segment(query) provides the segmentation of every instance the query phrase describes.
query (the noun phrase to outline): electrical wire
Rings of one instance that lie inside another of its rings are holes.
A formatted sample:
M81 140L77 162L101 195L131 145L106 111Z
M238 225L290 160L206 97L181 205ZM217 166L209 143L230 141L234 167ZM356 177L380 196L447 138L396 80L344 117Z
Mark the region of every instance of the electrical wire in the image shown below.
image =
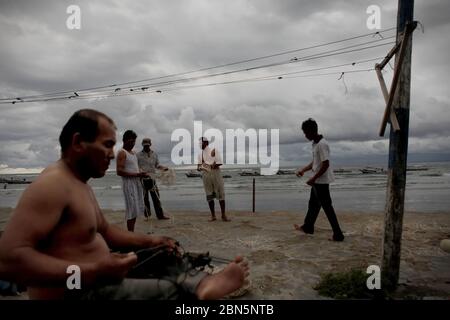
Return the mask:
M77 94L76 96L62 97L39 98L28 100L21 99L18 102L38 102L40 101L45 102L66 99L81 99L104 98L115 96L120 96L136 94L141 94L144 92L134 92L130 90L132 92L127 92L108 94L100 94L100 92L94 92L83 95ZM390 42L388 43L384 43L372 46L363 47L345 51L339 51L344 48L324 52L304 57L294 60L296 62L313 60L327 57L355 52L387 45L394 42ZM244 79L246 80L229 81L216 83L219 84L225 84L242 82L246 82L259 79L250 79L252 80ZM248 69L250 68L230 71L220 74L221 75L225 75L250 70ZM17 101L1 101L0 104L18 103ZM149 84L147 89L157 85L163 85L166 83L160 83L156 84ZM336 67L336 66L328 66L330 67L317 68L317 70L321 70ZM376 59L370 59L352 63L354 64L367 61L372 61ZM208 78L208 76L197 78L195 80L203 78ZM158 93L162 93L161 89L155 91ZM170 91L166 87L163 91ZM302 73L306 71L298 71ZM293 63L291 61L286 63ZM267 68L267 65L263 66ZM261 65L257 68L261 68ZM256 69L256 66L252 69ZM213 75L217 77L217 74ZM173 84L172 82L167 84ZM212 83L207 85L213 85ZM287 74L292 74L290 73L284 73ZM182 88L189 87L186 86ZM283 74L278 75L282 76ZM343 65L336 65L339 66ZM292 72L295 73L299 72Z
M269 55L239 61L206 68L202 68L185 72L158 77L134 81L125 82L121 83L82 89L35 95L11 98L0 98L0 101L5 101L9 100L8 103L19 102L24 102L25 99L29 99L41 97L42 98L47 97L49 98L41 101L51 101L60 98L67 99L78 98L82 92L108 88L109 89L116 87L115 92L122 90L118 87L124 85L150 81L189 74L199 72L245 63L261 60L302 51L310 49L317 48L361 38L386 32L393 30L395 27L373 33L369 33L344 39L329 42L325 43L297 49L285 51ZM202 77L208 77L244 71L257 70L255 69L263 68L290 63L293 61L279 63L269 64L243 69L235 70L217 74L204 76ZM192 81L189 78L185 79L171 80L176 82L185 81ZM59 97L59 95L65 94L69 94L70 92L71 96ZM387 38L377 39L380 40L389 39ZM363 45L361 43L355 46ZM342 50L343 48L335 50ZM130 89L134 89L132 86Z

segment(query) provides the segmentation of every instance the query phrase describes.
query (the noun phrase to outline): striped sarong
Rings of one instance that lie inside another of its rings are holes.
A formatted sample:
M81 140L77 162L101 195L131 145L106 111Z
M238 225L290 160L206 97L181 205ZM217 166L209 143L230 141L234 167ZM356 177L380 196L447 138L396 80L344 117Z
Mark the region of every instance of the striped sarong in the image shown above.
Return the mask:
M134 219L138 216L144 215L145 208L143 194L143 189L141 179L138 177L122 177L122 189L124 194L126 210L125 216L126 220Z

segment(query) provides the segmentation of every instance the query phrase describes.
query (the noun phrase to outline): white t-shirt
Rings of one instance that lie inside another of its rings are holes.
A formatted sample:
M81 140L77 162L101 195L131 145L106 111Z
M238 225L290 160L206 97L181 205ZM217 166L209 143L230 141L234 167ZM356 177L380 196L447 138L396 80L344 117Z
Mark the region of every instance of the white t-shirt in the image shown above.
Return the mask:
M199 153L198 161L200 164L203 163L210 165L215 164L213 163L219 164L223 164L222 159L220 153L217 149L210 149L208 145L205 149L204 148L200 154ZM215 155L214 158L211 154L213 150L215 150Z
M323 138L317 143L312 142L312 151L313 157L312 168L313 174L316 174L319 170L323 161L330 160L330 149L327 141ZM334 181L334 176L333 171L330 164L328 168L320 177L316 179L315 183L320 184L328 184Z

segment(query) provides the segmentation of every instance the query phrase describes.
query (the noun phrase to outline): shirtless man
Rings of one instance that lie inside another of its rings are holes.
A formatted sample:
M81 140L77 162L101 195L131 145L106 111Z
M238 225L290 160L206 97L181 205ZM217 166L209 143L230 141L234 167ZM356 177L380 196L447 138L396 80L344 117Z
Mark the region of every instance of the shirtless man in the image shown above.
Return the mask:
M110 252L110 248L123 248L127 247L142 248L164 245L170 250L176 249L175 240L165 237L136 234L121 229L108 223L99 207L91 188L86 182L91 178L103 177L114 155L113 148L116 142L116 129L112 120L102 113L87 108L77 112L71 117L61 132L60 139L62 154L60 160L46 168L36 180L24 191L0 240L0 278L28 286L29 297L33 299L52 299L68 297L72 291L88 292L94 288L109 286L109 294L106 298L146 298L145 291L151 292L148 297L161 297L161 293L155 293L154 282L146 282L148 279L125 279L128 272L137 261L136 253L120 254ZM248 272L248 265L242 262L242 258L238 257L220 273L211 276L205 274L193 284L192 292L200 299L217 299L241 287ZM70 265L78 265L81 271L81 290L68 290L65 284L70 274L66 273ZM165 288L176 290L174 285L168 281ZM141 286L137 290L128 281L133 281ZM126 290L142 295L127 295ZM111 294L111 290L121 291L119 295Z

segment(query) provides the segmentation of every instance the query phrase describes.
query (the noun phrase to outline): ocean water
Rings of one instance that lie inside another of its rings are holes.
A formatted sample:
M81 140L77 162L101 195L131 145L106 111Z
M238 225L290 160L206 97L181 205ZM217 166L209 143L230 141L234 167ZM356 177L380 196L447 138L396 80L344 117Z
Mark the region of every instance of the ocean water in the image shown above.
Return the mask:
M309 197L310 187L306 185L307 177L298 178L294 175L253 176L240 176L241 169L223 169L222 173L232 176L225 179L226 207L230 210L243 210L250 211L252 207L252 185L255 178L256 194L256 211L306 211ZM387 179L386 174L364 174L359 170L363 167L353 167L349 168L341 167L351 172L335 173L336 180L331 186L331 194L336 211L383 212L385 204ZM450 211L450 163L423 163L413 165L428 169L424 171L408 171L407 180L405 206L405 210L431 213L435 212ZM189 178L185 175L188 170L176 170L176 181L174 185L168 186L159 184L162 204L166 210L195 210L208 211L208 208L201 178ZM109 173L102 178L89 180L101 207L107 209L124 209L124 204L121 186L121 178L113 173ZM0 207L14 207L27 185L9 185L4 190L4 184L0 189ZM37 175L13 175L4 177L24 178L33 180Z

